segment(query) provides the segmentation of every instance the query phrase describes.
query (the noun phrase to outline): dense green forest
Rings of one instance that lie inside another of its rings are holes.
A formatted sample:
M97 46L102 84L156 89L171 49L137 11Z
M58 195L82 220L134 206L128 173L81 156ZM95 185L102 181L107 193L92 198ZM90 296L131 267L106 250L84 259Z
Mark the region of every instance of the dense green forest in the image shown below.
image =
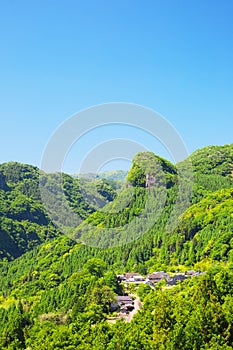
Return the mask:
M56 179L59 174L44 174L40 172L38 168L28 165L21 164L14 162L0 164L0 257L10 259L18 257L25 252L34 248L35 246L53 238L57 237L61 234L48 215L42 203L40 194L39 181L41 175L41 181L45 181L45 187L54 190L58 193L56 207L56 216L64 218L66 214L63 210L63 206L59 203L59 189ZM100 207L113 200L116 195L116 182L100 179L91 181L83 179L76 179L66 174L62 174L62 180L63 190L71 209L83 219ZM88 197L91 197L92 203L88 203Z
M206 147L195 152L180 164L174 165L150 152L142 152L136 155L124 184L119 185L119 179L88 178L78 178L65 174L45 174L35 167L13 162L0 164L0 349L104 349L108 350L119 349L233 349L233 160L233 145ZM127 272L138 272L145 275L154 271L181 272L189 269L205 272L168 289L160 282L154 289L144 284L135 290L142 302L142 307L129 323L120 319L113 323L108 320L111 314L110 304L126 291L115 275ZM192 192L188 208L182 214L176 204L179 187L180 172L191 161L193 174ZM39 185L40 178L48 189L57 192L56 214L70 230L68 237L48 214L41 199ZM57 175L62 177L62 189L71 210L83 220L77 227L69 227L56 183ZM178 219L178 223L173 230L167 230L167 223L174 212ZM148 226L142 225L145 218L150 222Z

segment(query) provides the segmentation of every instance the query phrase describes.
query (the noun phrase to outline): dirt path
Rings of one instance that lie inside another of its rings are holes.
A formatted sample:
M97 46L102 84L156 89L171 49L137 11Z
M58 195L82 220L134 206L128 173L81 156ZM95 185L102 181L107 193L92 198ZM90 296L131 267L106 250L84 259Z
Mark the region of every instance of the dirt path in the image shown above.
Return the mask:
M128 315L127 314L125 318L126 322L131 322L131 321L133 317L136 313L141 307L141 302L138 296L137 295L134 301L134 308Z

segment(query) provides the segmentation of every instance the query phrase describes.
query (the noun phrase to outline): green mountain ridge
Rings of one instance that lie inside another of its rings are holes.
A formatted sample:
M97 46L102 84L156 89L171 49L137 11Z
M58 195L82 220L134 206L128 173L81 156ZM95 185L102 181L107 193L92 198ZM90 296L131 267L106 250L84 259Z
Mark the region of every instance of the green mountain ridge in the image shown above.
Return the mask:
M233 160L232 145L206 147L196 151L184 162L174 165L150 152L143 152L135 156L124 187L120 191L115 183L104 179L87 180L82 190L80 180L62 173L64 193L70 206L83 220L80 226L72 230L74 240L62 234L53 224L40 199L39 184L39 169L17 163L0 164L1 247L0 274L0 349L7 349L61 349L107 350L198 349L227 350L232 349L233 339L233 271L233 189L232 166ZM123 286L118 284L116 274L132 271L145 275L154 271L183 271L194 268L207 273L187 280L169 290L158 284L154 290L143 284L136 291L143 302L142 310L138 311L130 323L119 320L112 324L108 320L111 302L119 295L125 292ZM178 175L191 160L193 169L193 191L189 207L181 214L177 207L178 224L172 231L166 231L167 223L176 205L179 181ZM144 218L143 214L154 202L148 204L149 196L154 193L164 203L163 208L155 207L159 214L157 220L132 241L124 241L124 235L119 236L118 231L132 223L135 228ZM101 236L103 242L111 243L111 238L117 245L103 247L86 245L79 239L80 229L84 229L85 237L94 237L106 229L115 230L115 237ZM56 190L55 174L43 174L46 179L46 185ZM58 215L65 215L58 204ZM93 199L93 205L86 198Z
M194 172L202 172L206 174L223 175L221 176L232 177L233 165L233 144L228 145L220 146L208 146L195 151L191 154L190 159L193 166Z
M172 206L177 192L177 171L174 165L150 152L142 152L135 157L130 171L127 177L127 183L137 190L132 197L130 188L122 191L117 196L115 183L102 179L96 179L92 181L84 179L75 179L63 173L63 189L69 204L75 212L89 224L100 227L112 228L123 226L139 216L145 208L147 192L146 187L146 178L147 174L153 177L153 171L159 185L167 187L167 200L162 217L159 221L165 221ZM11 258L16 257L46 240L61 234L53 224L47 214L40 200L39 181L39 169L32 166L11 162L0 165L1 205L2 220L1 218L2 255ZM192 162L194 176L193 203L197 203L211 193L219 189L232 187L232 176L231 176L233 157L232 145L206 147L193 153L189 158ZM54 186L53 176L51 173L46 180L49 186ZM58 216L63 217L67 214L61 212L62 206L58 205L56 209ZM98 208L113 200L111 205L109 204L101 210ZM85 221L81 227L86 226ZM12 236L12 231L16 233Z
M60 231L54 224L49 217L41 200L41 195L39 185L40 175L45 183L45 188L50 188L59 194L55 197L59 200L56 207L56 215L64 218L66 214L62 206L59 201L63 201L59 196L60 189L55 178L59 175L53 174L43 174L38 168L28 165L12 162L0 164L0 258L6 257L10 259L18 257L35 246L60 235ZM107 181L99 179L97 184L90 181L85 185L80 186L79 180L72 177L66 174L62 174L62 184L65 197L73 211L83 219L96 210L101 204L104 205L115 197L115 189L110 186ZM89 205L87 199L89 195L92 200L92 205Z

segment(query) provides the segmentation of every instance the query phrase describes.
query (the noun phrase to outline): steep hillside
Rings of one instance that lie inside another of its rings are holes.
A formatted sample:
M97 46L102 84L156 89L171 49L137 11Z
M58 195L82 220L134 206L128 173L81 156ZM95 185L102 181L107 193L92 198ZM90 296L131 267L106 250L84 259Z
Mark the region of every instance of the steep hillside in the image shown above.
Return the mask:
M39 199L38 178L39 172L37 168L27 165L23 165L16 163L10 163L8 164L2 164L0 168L1 183L0 196L0 256L1 258L5 257L9 259L15 258L19 256L36 245L48 239L55 237L58 233L57 231L50 222L42 205Z
M177 189L177 170L175 166L166 160L149 152L141 152L133 158L132 167L127 176L127 183L125 189L117 194L118 186L115 182L103 179L78 179L62 173L64 192L69 205L76 214L84 220L83 224L74 231L74 238L81 242L94 237L94 244L101 236L101 247L130 243L133 239L125 240L126 236L143 239L140 233L134 234L134 226L130 227L130 223L140 219L148 209L148 190L157 192L157 202L165 203L163 210L157 205L151 207L155 213L161 215L149 227L143 238L146 245L145 250L151 254L153 249L160 249L162 241L166 246L168 238L164 231L169 216L176 201ZM41 202L39 187L39 169L32 166L11 162L0 165L0 204L1 208L0 227L0 257L15 258L39 244L60 234L58 230L52 223ZM198 203L210 194L220 189L233 187L233 179L231 175L233 162L232 145L206 147L195 152L187 159L192 161L194 176L194 181L192 201ZM56 190L56 174L44 175L46 186ZM58 201L55 209L57 217L65 223L67 215L63 207ZM160 255L161 261L167 261L169 255L163 249L164 253ZM114 228L114 234L110 242L107 228ZM122 230L121 236L117 235L122 227L127 227L127 236ZM145 255L142 261L148 258L148 254L142 253L140 248L140 256Z
M16 258L25 252L31 249L35 246L60 235L59 231L51 221L41 201L39 185L39 169L35 167L14 162L11 162L0 165L0 258L6 257L8 259ZM82 218L86 218L89 214L94 212L101 205L114 199L115 191L105 180L98 180L98 184L91 185L88 181L88 186L83 185L80 189L79 179L73 179L70 175L62 174L63 184L63 190L67 200L72 210ZM43 174L46 186L58 192L56 188L55 174ZM56 210L56 215L63 217L67 214L62 212L64 207L57 205ZM91 197L92 205L88 204L87 197Z
M228 145L220 146L208 146L198 150L193 153L190 157L190 159L193 165L195 172L200 173L212 175L219 175L227 177L232 177L233 173L233 144Z
M210 194L198 203L193 205L187 209L182 218L179 225L172 234L166 235L162 241L161 249L156 251L154 261L163 261L162 251L167 251L166 257L168 264L183 264L187 266L206 259L221 261L233 261L233 189L223 189Z
M149 286L141 285L138 290L132 289L138 293L144 305L129 324L119 319L116 324L108 322L110 306L117 293L122 294L121 286L117 282L116 276L111 267L99 258L93 258L80 265L75 257L81 258L83 250L79 251L79 255L73 253L77 246L73 247L68 243L67 238L63 237L43 246L43 256L32 251L17 259L22 270L16 265L16 260L9 264L4 263L1 270L0 315L0 349L26 349L30 348L35 350L74 349L94 350L129 349L148 350L169 348L173 350L194 349L231 349L233 338L232 318L233 308L233 281L232 264L226 268L219 265L214 266L207 273L195 278L190 279L170 289L164 289L159 283L153 291Z
M208 146L197 150L193 153L183 162L177 165L182 168L187 162L191 162L192 166L194 183L193 192L193 203L196 203L209 194L222 188L229 188L233 187L233 178L232 174L233 170L233 144L228 145L220 146Z
M179 224L174 230L166 231L167 223L176 204L178 189L178 172L186 163L176 166L150 152L139 153L134 159L123 191L118 192L113 183L99 179L93 181L76 179L62 173L64 193L71 208L82 217L83 222L74 232L80 243L60 234L51 222L40 200L38 185L39 169L16 163L3 164L0 168L1 243L2 257L17 258L12 261L0 259L0 348L5 350L32 349L82 349L86 350L141 349L149 350L158 349L214 349L231 350L233 342L232 315L233 311L233 189L231 171L231 145L222 147L210 147L199 150L189 157L193 163L194 178L192 203L179 218ZM143 302L143 307L129 323L119 320L116 324L106 321L110 311L110 306L118 294L125 293L117 281L116 273L135 271L145 274L161 270L173 272L179 270L184 271L191 268L200 269L206 273L168 289L159 284L153 290L147 285L141 285L137 291L132 287L133 294L137 292ZM56 174L43 174L45 185L56 192ZM93 237L102 243L102 247L84 243L84 239ZM140 223L151 215L151 220L148 230ZM143 229L140 236L132 236L134 240L126 240L137 231L138 227ZM62 205L57 204L57 215L63 217ZM156 202L165 204L161 209ZM107 205L100 209L102 203Z
M177 175L176 168L169 162L155 155L151 152L141 152L134 157L132 167L128 174L125 189L117 195L114 201L110 203L101 210L97 211L89 216L74 232L74 238L83 243L95 247L104 248L114 246L124 245L136 240L153 227L157 219L162 212L164 206L171 206L165 201L171 191L176 192L175 185L177 181Z
M161 157L157 156L151 152L139 152L133 159L131 168L127 176L127 181L133 185L133 186L148 187L149 184L161 182L161 184L165 185L169 188L176 182L177 172L176 168L173 164Z

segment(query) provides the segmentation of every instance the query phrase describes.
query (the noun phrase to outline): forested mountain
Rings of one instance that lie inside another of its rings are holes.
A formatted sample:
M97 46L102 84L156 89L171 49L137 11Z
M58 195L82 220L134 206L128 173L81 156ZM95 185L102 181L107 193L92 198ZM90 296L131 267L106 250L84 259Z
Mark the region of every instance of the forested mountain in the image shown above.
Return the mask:
M213 175L220 175L226 177L231 177L233 173L233 145L217 146L208 146L198 150L193 153L190 157L193 167L195 173L201 173Z
M2 164L0 167L0 205L1 209L0 214L0 254L1 258L6 257L9 259L17 257L29 249L31 249L37 244L41 243L47 239L53 238L57 235L57 231L50 221L39 199L40 197L38 183L39 170L33 166L20 164L11 162L13 163Z
M26 165L14 162L0 164L0 258L6 257L9 259L15 258L36 246L61 234L57 228L56 228L47 214L41 200L39 185L39 177L40 173L39 169L30 165ZM75 179L66 174L62 174L63 186L64 193L71 208L82 218L86 218L89 214L94 212L100 205L110 201L115 197L116 191L109 181L100 179L94 183L92 181ZM42 174L47 187L53 187L56 192L56 178L57 174ZM62 206L57 205L57 216L65 216L62 212ZM87 200L89 195L92 200L91 206ZM80 181L82 181L81 189L80 188Z
M0 165L0 205L1 209L0 228L0 248L1 252L0 271L0 349L92 349L96 350L135 349L233 349L233 293L233 145L206 147L195 152L184 162L174 165L150 152L142 152L135 156L123 188L119 189L117 183L104 179L78 179L62 173L63 190L71 209L82 218L83 222L72 231L73 239L68 238L53 224L41 201L39 187L39 168L12 162ZM110 305L118 295L124 292L116 277L117 273L135 271L145 275L154 271L183 271L194 268L207 273L185 281L171 289L165 289L159 283L154 290L143 284L137 292L144 304L130 323L119 320L114 325L107 321L110 311ZM190 205L179 217L178 224L173 230L167 231L167 223L176 204L179 182L179 173L191 160L193 173L193 190ZM151 207L154 220L139 236L135 233ZM41 174L46 185L56 190L55 178L58 174ZM93 238L102 244L89 244ZM57 215L64 215L58 204ZM153 198L163 203L161 209ZM126 239L125 234L134 239Z
M87 223L94 225L98 231L102 226L110 228L124 226L144 211L147 197L146 182L149 187L154 175L157 182L157 189L165 185L167 189L167 196L165 208L159 220L159 224L166 221L175 199L177 188L177 172L176 167L164 159L149 152L143 152L134 158L132 167L127 177L128 186L116 196L118 186L116 182L103 179L90 180L81 178L77 179L63 173L63 189L68 202L73 211L83 219L88 218ZM39 168L12 162L0 165L0 174L1 218L0 222L1 246L1 257L14 258L37 245L60 234L58 229L52 223L43 206L40 198L39 183ZM193 167L194 176L193 203L197 203L211 193L220 189L232 187L233 149L232 145L218 146L206 147L193 153L190 157ZM54 186L56 174L45 175L47 187ZM63 206L57 205L57 216L64 217L66 213L61 212ZM97 210L110 201L114 201L102 211ZM79 227L75 234L77 239L79 235ZM146 180L148 174L152 177Z

